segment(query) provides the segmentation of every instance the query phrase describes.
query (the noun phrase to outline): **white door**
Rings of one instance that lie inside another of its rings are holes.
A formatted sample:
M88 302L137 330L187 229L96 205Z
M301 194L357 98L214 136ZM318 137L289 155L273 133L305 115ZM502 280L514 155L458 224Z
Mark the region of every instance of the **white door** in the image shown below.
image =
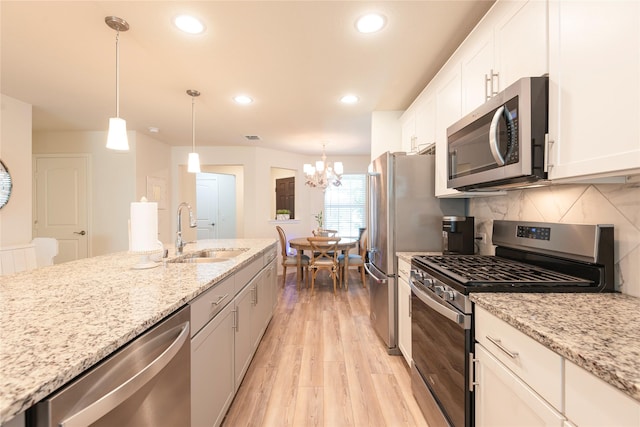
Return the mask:
M197 215L197 239L227 239L236 237L236 200L235 175L202 173L197 175L196 180Z
M218 238L218 182L216 174L202 173L197 175L196 180L197 216L197 240Z
M85 155L77 156L35 156L34 202L35 212L33 237L52 237L57 239L59 244L59 253L55 259L55 263L70 261L88 257L89 251L88 207L89 193L88 175L89 157Z

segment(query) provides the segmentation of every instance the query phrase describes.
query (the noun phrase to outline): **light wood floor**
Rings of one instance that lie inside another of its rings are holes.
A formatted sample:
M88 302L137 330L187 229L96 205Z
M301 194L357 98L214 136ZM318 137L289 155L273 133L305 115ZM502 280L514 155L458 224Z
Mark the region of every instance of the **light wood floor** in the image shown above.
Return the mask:
M411 393L409 370L402 356L389 356L370 324L368 290L363 289L356 269L350 269L350 290L339 290L335 297L331 280L321 272L316 283L315 295L303 287L298 293L295 273L287 275L286 287L281 289L282 277L277 278L281 291L276 310L259 348L223 423L224 427L247 426L421 426L427 425Z

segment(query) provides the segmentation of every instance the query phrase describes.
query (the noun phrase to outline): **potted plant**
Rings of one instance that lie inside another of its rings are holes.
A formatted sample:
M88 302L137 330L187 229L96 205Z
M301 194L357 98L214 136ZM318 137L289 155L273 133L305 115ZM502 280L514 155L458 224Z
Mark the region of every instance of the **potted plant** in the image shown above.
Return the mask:
M276 211L276 220L289 220L290 218L290 211L287 209L280 209Z
M318 225L318 227L316 231L316 235L321 236L328 236L328 234L323 228L323 212L321 211L313 217L315 218L315 219Z

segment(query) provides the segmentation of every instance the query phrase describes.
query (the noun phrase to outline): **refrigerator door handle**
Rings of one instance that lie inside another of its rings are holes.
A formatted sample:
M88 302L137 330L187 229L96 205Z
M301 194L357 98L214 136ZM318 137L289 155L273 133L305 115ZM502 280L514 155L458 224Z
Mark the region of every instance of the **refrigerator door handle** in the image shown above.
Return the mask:
M388 276L386 275L377 268L376 268L374 264L370 263L365 263L364 265L365 269L370 276L378 283L386 283L388 280Z

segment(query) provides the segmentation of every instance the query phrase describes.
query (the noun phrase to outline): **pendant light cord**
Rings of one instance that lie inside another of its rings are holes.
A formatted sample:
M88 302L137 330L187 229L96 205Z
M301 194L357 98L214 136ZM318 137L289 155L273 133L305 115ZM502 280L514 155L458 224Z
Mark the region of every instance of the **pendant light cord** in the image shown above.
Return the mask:
M119 118L119 31L117 31L116 38L116 117Z
M193 151L195 154L195 98L196 97L192 96L192 145Z

